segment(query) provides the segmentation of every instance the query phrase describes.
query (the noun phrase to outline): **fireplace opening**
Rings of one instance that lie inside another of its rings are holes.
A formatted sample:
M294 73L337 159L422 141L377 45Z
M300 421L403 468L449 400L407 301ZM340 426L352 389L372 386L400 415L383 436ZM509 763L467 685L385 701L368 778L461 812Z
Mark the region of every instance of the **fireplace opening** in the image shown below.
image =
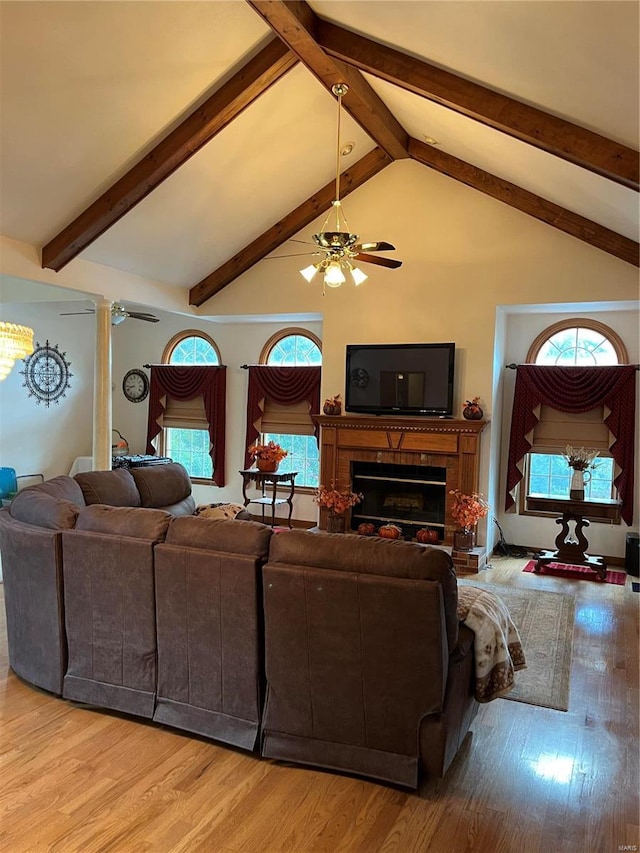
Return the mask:
M404 536L414 537L418 529L427 527L436 530L441 541L445 537L446 467L391 464L367 462L353 462L351 467L352 489L364 495L364 500L352 509L351 526L354 531L362 522L370 522L378 526L391 522L401 527Z

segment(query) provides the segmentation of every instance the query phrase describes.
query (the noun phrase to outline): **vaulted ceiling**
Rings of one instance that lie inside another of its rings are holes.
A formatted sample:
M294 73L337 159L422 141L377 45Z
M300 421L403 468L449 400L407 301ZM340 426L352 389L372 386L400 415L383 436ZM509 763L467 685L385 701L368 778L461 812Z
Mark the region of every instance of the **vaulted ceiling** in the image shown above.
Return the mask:
M341 158L341 196L346 196L396 160L411 159L638 267L638 4L634 2L537 2L358 0L187 2L54 2L0 2L0 194L0 233L41 248L42 267L59 271L78 256L188 290L190 304L200 306L249 268L284 245L330 208L334 195L336 110L331 85L346 81L342 140L353 143L353 152Z

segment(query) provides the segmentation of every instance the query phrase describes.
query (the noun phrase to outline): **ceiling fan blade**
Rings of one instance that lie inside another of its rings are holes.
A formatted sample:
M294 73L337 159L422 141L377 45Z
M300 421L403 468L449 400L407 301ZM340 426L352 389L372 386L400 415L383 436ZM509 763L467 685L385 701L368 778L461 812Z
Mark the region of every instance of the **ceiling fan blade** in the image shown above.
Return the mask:
M388 251L395 250L395 246L387 242L380 241L378 242L364 242L357 245L353 248L359 251Z
M127 311L128 316L132 318L146 321L155 323L160 322L158 318L151 314L131 311Z
M84 311L80 312L62 312L58 315L60 316L86 315L95 313L93 309L85 309Z
M325 254L318 251L313 252L307 252L290 254L286 255L272 256L268 256L263 259L277 259L297 257L302 257L317 256L323 254Z
M379 257L361 252L354 256L354 260L378 265L392 269L398 268L402 265L402 261L397 260L384 257Z

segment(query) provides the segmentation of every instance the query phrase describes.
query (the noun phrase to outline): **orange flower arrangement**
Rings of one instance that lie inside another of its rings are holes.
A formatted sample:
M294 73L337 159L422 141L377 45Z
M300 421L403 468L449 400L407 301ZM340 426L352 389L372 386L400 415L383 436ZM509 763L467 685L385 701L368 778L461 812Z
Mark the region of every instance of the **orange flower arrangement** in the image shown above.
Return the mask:
M342 515L348 508L352 507L361 502L365 498L362 494L336 488L335 484L332 480L330 489L321 484L314 495L314 500L318 505L327 509L334 515Z
M257 443L249 447L248 452L255 459L262 459L267 461L279 463L284 458L288 455L288 451L285 450L279 445L273 441L270 441L266 444Z
M449 493L454 496L452 505L451 514L454 519L457 523L466 533L470 533L479 520L487 515L489 507L481 494L477 493L473 493L470 495L463 494L460 490L454 490Z

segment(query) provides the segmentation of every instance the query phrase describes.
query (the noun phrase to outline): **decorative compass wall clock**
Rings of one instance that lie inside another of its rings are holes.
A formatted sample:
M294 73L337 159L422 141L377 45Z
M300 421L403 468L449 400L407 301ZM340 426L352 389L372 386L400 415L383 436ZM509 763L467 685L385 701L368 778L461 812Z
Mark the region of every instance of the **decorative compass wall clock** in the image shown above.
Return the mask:
M44 346L37 342L33 353L24 359L25 365L24 370L19 372L26 378L22 386L28 388L28 397L35 396L37 406L43 401L48 408L53 401L58 404L70 385L69 379L73 375L69 370L70 364L65 357L67 352L60 352L57 345L50 346L47 339Z

